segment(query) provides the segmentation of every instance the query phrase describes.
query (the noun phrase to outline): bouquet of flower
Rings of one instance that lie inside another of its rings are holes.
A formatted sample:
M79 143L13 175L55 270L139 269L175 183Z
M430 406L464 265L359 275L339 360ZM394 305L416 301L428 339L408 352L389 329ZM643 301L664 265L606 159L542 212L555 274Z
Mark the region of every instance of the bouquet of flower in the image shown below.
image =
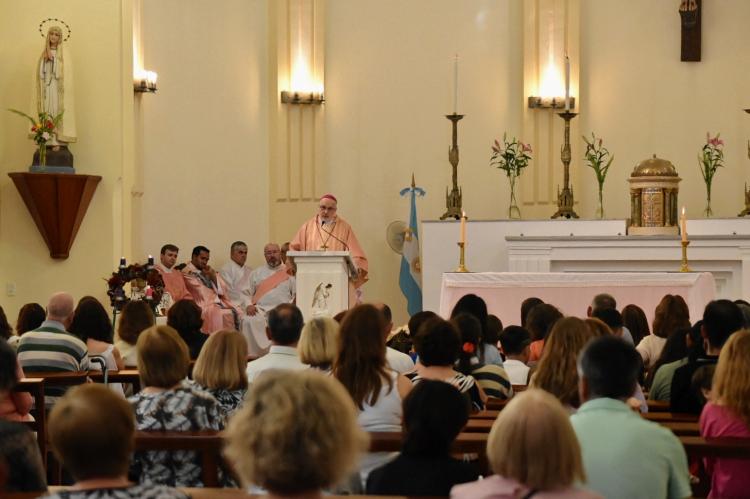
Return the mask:
M583 139L586 144L586 149L584 157L589 167L593 169L596 175L598 184L598 201L597 216L602 219L604 215L603 202L603 187L609 168L611 165L614 157L603 145L603 141L600 137L598 139L592 131L592 136L590 140L584 135Z
M63 116L63 111L54 117L45 112L38 113L38 121L29 115L21 111L13 109L7 109L10 111L28 119L31 123L31 131L34 141L39 147L39 157L41 166L46 166L46 143L51 139L53 134L57 128Z
M724 141L720 139L719 132L715 137L711 137L710 133L706 133L706 143L703 147L701 153L698 157L700 170L706 185L707 197L706 209L704 211L704 215L709 218L712 214L711 205L711 190L713 179L718 168L723 166L723 151Z
M491 157L490 165L498 168L506 172L510 185L510 203L508 211L509 218L521 218L520 210L518 206L515 194L516 180L524 168L528 166L531 156L532 149L530 144L526 144L514 138L509 142L507 138L507 134L504 133L502 146L497 139L492 146L493 153Z

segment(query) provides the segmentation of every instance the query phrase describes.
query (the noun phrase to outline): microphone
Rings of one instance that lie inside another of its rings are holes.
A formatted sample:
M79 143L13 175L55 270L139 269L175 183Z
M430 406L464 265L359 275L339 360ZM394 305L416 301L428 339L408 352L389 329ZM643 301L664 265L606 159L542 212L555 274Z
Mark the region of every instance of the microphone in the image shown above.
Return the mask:
M349 251L349 247L347 243L343 240L338 237L330 231L324 229L325 223L326 225L326 220L322 220L321 223L321 229L327 234L343 244L345 248L346 251Z

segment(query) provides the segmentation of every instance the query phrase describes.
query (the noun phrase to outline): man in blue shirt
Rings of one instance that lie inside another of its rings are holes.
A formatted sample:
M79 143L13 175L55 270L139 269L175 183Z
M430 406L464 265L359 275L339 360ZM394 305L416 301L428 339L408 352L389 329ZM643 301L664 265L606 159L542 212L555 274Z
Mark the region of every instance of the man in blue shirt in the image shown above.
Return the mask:
M634 392L642 360L635 348L619 338L609 336L596 339L586 347L579 358L579 393L583 403L576 414L570 417L581 447L584 465L588 481L586 487L610 499L649 498L681 499L691 496L687 459L683 446L670 430L646 420L627 406L625 402Z

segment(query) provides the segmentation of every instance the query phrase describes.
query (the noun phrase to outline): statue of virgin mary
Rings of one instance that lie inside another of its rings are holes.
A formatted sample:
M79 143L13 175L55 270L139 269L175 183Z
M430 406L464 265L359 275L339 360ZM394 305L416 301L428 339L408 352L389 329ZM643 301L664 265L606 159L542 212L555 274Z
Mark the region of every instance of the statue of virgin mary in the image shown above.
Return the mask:
M63 115L56 132L48 143L51 147L77 141L76 135L72 59L63 46L63 30L58 26L51 26L46 35L44 48L38 60L35 77L36 85L35 100L37 114L44 112L53 118L62 112Z

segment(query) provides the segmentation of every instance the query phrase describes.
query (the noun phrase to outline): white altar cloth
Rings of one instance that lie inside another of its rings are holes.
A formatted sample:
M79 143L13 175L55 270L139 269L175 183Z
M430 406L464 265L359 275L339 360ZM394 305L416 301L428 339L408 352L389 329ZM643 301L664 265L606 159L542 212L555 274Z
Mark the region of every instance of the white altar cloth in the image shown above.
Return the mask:
M594 295L607 292L615 297L619 311L629 303L642 307L651 325L656 306L665 294L680 294L689 306L691 323L699 320L707 303L715 298L716 290L713 275L707 272L698 273L643 272L589 273L585 272L531 273L496 272L478 273L443 273L440 306L440 316L448 317L455 303L464 295L472 293L481 297L486 301L489 313L497 315L505 325L520 324L520 305L524 299L535 296L559 308L564 315L584 317Z

